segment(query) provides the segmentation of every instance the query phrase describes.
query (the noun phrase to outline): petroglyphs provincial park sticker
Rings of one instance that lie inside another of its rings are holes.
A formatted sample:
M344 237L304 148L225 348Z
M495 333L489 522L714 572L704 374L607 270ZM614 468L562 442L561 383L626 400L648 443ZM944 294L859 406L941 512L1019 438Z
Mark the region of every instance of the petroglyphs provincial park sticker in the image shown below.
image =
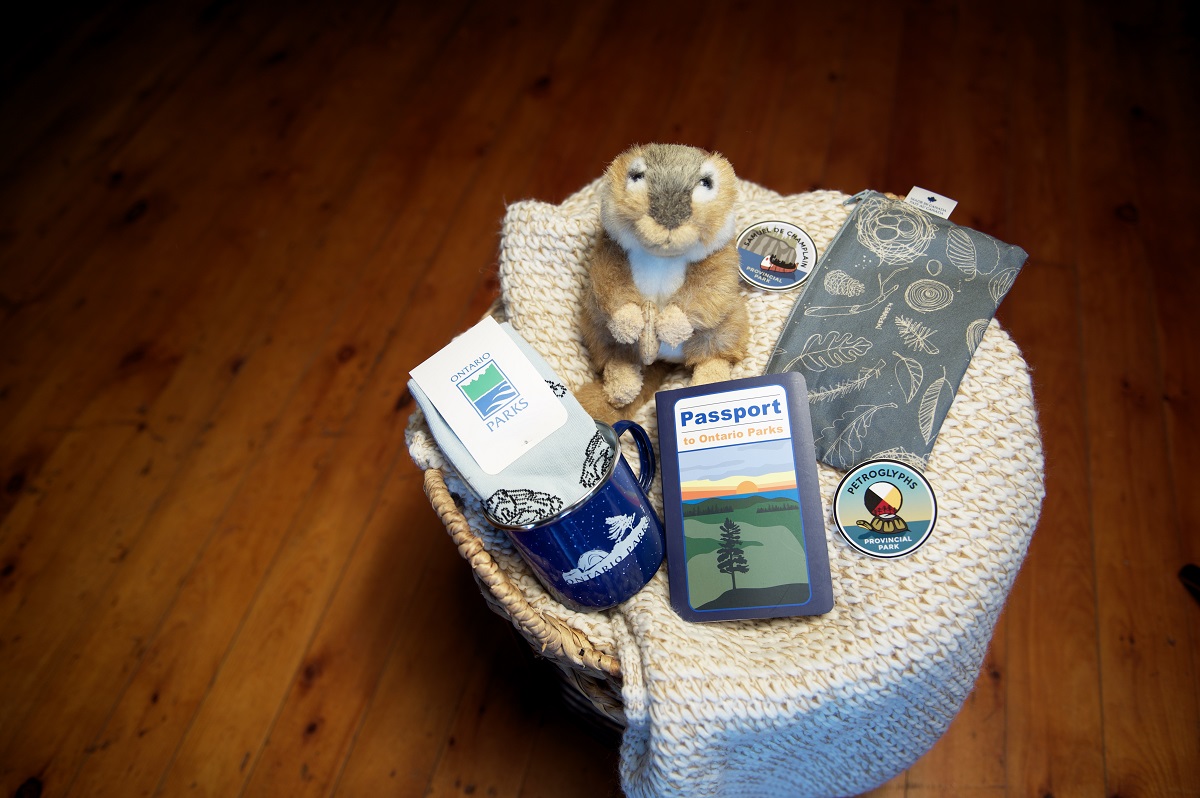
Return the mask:
M834 518L842 535L853 548L868 556L885 559L897 558L912 553L931 536L937 517L937 503L932 487L920 472L901 462L881 459L860 464L847 473L837 488L834 500Z
M760 221L742 231L737 240L739 267L742 276L750 285L767 290L781 292L793 290L801 286L812 272L817 258L817 250L812 238L801 228L783 221Z

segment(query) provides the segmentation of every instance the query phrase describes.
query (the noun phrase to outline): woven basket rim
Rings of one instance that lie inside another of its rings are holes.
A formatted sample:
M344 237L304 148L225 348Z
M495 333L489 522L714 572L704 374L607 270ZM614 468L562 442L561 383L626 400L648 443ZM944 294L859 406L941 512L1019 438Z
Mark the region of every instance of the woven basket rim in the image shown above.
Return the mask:
M424 471L424 491L462 556L471 567L481 585L485 586L494 600L524 637L544 656L604 679L621 680L621 671L619 659L612 654L598 649L588 637L557 619L542 613L527 600L519 588L485 548L483 541L471 528L455 497L447 487L441 469L431 468Z

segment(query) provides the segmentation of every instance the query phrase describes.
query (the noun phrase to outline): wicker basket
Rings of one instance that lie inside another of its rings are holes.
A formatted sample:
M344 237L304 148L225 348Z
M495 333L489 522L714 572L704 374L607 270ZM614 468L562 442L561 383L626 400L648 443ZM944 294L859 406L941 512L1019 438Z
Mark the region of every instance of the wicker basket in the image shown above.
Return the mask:
M1028 370L1012 340L993 322L983 337L940 433L925 474L939 492L939 538L899 561L872 561L839 544L831 517L826 519L836 608L824 617L689 625L671 611L664 572L623 605L600 613L572 613L548 596L502 534L486 525L477 501L454 495L466 491L433 442L418 411L410 421L408 447L424 473L426 495L473 573L485 598L561 676L567 699L613 727L622 728L621 784L631 797L702 794L841 796L866 791L911 766L942 734L974 686L993 628L1031 538L1043 497L1042 456ZM584 254L599 228L593 184L558 205L524 201L508 208L499 262L503 302L494 315L506 318L573 390L592 378L575 326L562 322L581 297ZM848 213L834 191L785 197L744 183L738 219L793 218L812 236L819 250L828 244ZM761 374L790 307L786 298L749 291L746 303L757 338L733 377ZM841 474L823 466L818 469L823 505L828 509ZM982 512L972 494L980 485L995 490L995 506ZM655 437L652 402L633 417ZM669 375L663 388L681 387L688 375ZM661 509L661 492L655 485L649 499Z
M555 619L538 612L485 548L483 540L472 530L462 511L457 498L447 487L439 469L427 469L424 474L425 493L464 559L469 563L482 594L493 611L509 620L528 643L556 666L565 686L564 697L574 708L594 711L605 724L613 728L624 728L625 718L621 697L621 678L620 665L615 653L599 650L586 636Z

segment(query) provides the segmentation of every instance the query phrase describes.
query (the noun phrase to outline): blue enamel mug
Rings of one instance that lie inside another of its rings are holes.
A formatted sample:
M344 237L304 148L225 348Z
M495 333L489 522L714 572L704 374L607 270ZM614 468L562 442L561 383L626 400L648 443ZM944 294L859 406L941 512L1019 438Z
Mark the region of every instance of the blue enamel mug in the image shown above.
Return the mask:
M526 525L503 524L488 516L490 524L505 532L546 588L562 603L577 610L596 610L611 607L633 596L655 575L664 558L663 530L659 519L646 496L656 471L656 461L649 435L635 422L621 420L612 427L597 421L596 426L613 453L604 476L588 494L554 515ZM639 453L639 476L635 477L617 442L625 431L631 432Z

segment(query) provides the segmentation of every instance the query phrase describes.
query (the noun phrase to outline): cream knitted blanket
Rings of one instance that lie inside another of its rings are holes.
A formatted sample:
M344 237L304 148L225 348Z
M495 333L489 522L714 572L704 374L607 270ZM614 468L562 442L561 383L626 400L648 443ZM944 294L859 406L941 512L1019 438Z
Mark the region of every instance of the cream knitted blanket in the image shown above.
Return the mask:
M497 562L538 611L561 620L620 658L627 725L622 744L621 779L629 796L833 796L868 791L912 765L941 736L973 687L998 615L1026 551L1043 501L1042 453L1027 367L1009 336L993 321L977 350L924 469L939 501L939 519L931 539L913 555L897 560L872 560L852 550L835 531L831 501L841 473L821 465L820 479L836 607L826 616L699 625L683 622L670 608L665 568L641 593L609 613L575 614L548 597L501 533L490 528L470 501L464 515ZM593 379L574 318L585 279L584 255L600 228L595 182L558 205L527 201L509 206L503 227L500 274L505 316L573 389ZM759 220L784 219L805 228L822 252L849 213L843 194L823 191L785 197L743 180L738 208L739 229ZM796 295L774 294L743 286L753 330L749 356L734 369L734 378L761 374ZM466 495L416 413L409 428L409 450L421 468L442 467L450 488ZM657 440L653 402L634 418ZM688 377L681 369L663 388L686 386ZM651 497L661 514L661 490L657 481Z

